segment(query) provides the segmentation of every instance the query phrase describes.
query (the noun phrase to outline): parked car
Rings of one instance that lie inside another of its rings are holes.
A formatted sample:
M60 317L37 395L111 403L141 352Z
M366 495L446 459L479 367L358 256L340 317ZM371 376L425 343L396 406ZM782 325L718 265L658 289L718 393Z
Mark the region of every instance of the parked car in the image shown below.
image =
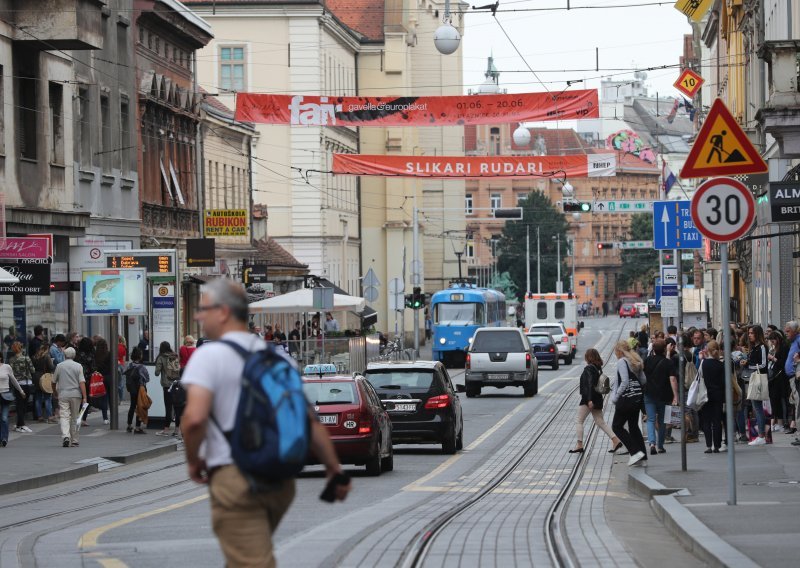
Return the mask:
M622 318L628 317L633 318L639 318L639 312L633 304L623 304L619 311L619 317Z
M341 463L346 464L365 465L368 474L377 476L383 471L391 471L393 467L392 422L376 391L366 378L360 374L346 375L338 374L335 365L306 365L303 374L305 395L316 411L320 422L327 428Z
M555 370L559 370L559 356L555 340L550 333L542 332L526 333L533 353L537 361L537 365L548 364Z
M484 327L476 330L466 357L465 378L467 398L479 395L483 386L502 388L509 386L521 386L526 397L534 396L538 391L538 369L537 362L530 349L530 344L524 333L518 328L495 328Z
M635 303L634 306L640 316L647 316L648 314L648 305L647 303L639 302L640 303Z
M533 324L528 328L528 332L535 332L550 333L553 337L556 343L557 349L559 354L559 358L563 359L565 364L570 365L577 351L577 338L569 335L563 324L559 322L548 322L544 323L537 323Z
M392 443L432 443L441 444L443 453L452 454L463 448L463 419L460 401L447 370L442 362L434 361L369 362L365 375L378 394L392 421Z

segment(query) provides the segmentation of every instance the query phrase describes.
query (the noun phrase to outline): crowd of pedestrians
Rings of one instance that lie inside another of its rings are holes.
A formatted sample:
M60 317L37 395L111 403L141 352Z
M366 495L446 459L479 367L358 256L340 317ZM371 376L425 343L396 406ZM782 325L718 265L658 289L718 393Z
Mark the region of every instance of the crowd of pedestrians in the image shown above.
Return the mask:
M758 446L772 443L772 435L777 433L796 434L800 408L800 322L790 321L781 329L771 324L766 331L759 325L731 325L729 345L725 344L723 334L714 328L690 328L680 332L673 326L668 327L666 335L658 330L649 335L646 325L615 345L614 351L617 363L610 385L610 399L616 405L610 432L601 413L603 398L598 385L603 379L603 363L595 349L586 350L586 367L581 378L581 399L578 414L578 442L572 453L583 451L583 422L590 413L598 426L611 440L613 453L624 446L630 465L640 464L651 456L666 452L665 444L677 442L671 435L679 426L687 443L699 442L702 436L707 454L726 452L730 442ZM727 408L724 357L730 358L733 375L731 384L733 408ZM684 399L680 400L679 332L683 353ZM735 440L727 440L726 419L728 411L734 414ZM667 407L684 409L684 424L676 423ZM800 437L796 437L791 445L800 446ZM639 424L647 425L645 434Z
M3 352L0 356L0 448L8 444L12 406L15 411L14 431L24 434L34 433L25 420L49 424L60 424L63 447L79 446L79 427L88 426L89 417L99 413L103 425L109 425L110 398L114 365L119 369L118 393L120 402L127 391L130 402L127 424L127 432L144 434L148 423L147 409L151 403L146 386L150 379L145 354L151 352L147 333L129 353L124 336L119 336L114 354L106 339L100 336L82 337L78 333L56 334L49 343L41 326L37 325L24 346L13 325L3 340ZM162 342L155 363L155 373L160 379L166 412L166 421L163 429L157 434L179 437L181 412L185 403L185 394L180 387L180 376L195 349L195 338L187 336L177 354L168 342ZM174 421L175 427L169 430Z

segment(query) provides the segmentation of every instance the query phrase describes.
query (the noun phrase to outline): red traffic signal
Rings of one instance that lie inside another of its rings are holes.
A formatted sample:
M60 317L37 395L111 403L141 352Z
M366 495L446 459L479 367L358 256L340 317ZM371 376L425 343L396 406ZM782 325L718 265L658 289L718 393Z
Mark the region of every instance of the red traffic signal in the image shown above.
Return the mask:
M612 249L614 248L614 244L610 242L598 242L597 245L597 249L599 250L608 249Z

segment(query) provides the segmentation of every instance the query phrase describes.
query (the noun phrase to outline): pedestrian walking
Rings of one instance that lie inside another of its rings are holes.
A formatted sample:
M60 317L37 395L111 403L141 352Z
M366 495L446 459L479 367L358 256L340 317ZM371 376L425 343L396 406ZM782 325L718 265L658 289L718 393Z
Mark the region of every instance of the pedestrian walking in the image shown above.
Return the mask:
M598 391L598 383L602 373L603 361L598 351L593 348L588 348L585 353L584 357L586 365L580 377L579 388L581 398L576 418L577 440L576 447L569 453L584 453L584 424L587 417L591 414L596 426L608 436L612 444L612 453L621 447L622 443L605 421L603 417L603 401L604 395Z
M295 495L295 480L291 478L275 481L262 491L258 484L254 488L234 462L225 432L231 431L235 423L245 360L230 346L218 340L232 341L250 351L267 348L266 344L247 332L248 310L246 292L231 280L217 279L203 286L195 317L208 337L214 341L196 352L186 368L182 380L187 387L188 398L182 424L189 475L196 482L209 484L212 526L219 541L228 566L275 566L272 537L281 519L288 509ZM341 467L325 427L321 425L309 407L311 450L320 463L324 464L329 481L334 482L341 476ZM351 488L348 481L342 484L335 483L335 498L343 500ZM295 366L294 360L277 350L275 354Z
M16 400L16 424L15 431L22 433L32 433L32 431L25 423L25 418L27 413L28 399L33 399L33 377L35 370L32 361L25 351L22 344L18 341L12 343L11 351L13 355L9 363L19 384L23 388L23 393L18 393Z
M179 357L172 349L168 341L162 341L159 347L159 354L155 362L155 375L160 378L160 383L163 392L165 411L165 422L162 430L156 433L156 435L163 436L170 436L169 428L173 420L173 416L175 413L172 398L172 389L174 382L179 380L181 373L180 361ZM174 434L177 435L179 423L176 417Z
M109 425L109 418L108 414L111 389L112 389L112 381L113 365L116 364L115 359L110 350L108 343L104 338L100 337L95 344L95 370L102 375L105 394L95 398L90 398L90 404L101 410L104 425Z
M5 363L2 354L0 354L0 447L6 447L8 442L9 432L9 416L11 403L16 400L15 393L22 397L24 391L16 379L11 366Z
M118 381L118 399L120 403L123 399L125 390L125 383L123 373L124 373L128 354L126 341L123 335L119 335L118 339L117 348Z
M87 402L86 382L82 366L75 361L76 353L74 348L69 347L64 350L65 361L56 366L56 370L53 379L59 402L60 427L63 447L79 446L77 420L83 403Z
M82 337L78 342L78 346L76 353L75 361L82 365L84 376L87 385L90 384L91 376L97 369L95 358L95 347L91 337ZM101 404L99 400L88 398L89 407L87 408L83 418L82 426L88 426L88 419L93 407L100 408Z
M55 365L50 354L50 346L46 343L42 343L32 359L34 370L33 378L34 396L34 418L38 417L38 421L51 423L53 414L52 399L52 374L55 370Z
M127 432L137 434L146 434L145 430L148 422L146 409L139 409L140 401L140 392L144 386L146 397L146 385L150 379L148 370L142 363L142 351L136 346L131 352L131 360L128 367L124 372L126 388L130 397L130 403L127 420ZM132 425L134 415L136 415L136 425L135 430Z
M646 383L643 389L645 410L647 418L647 429L650 454L665 453L664 445L666 436L665 409L666 404L677 404L678 398L678 380L675 375L673 363L666 357L666 341L657 338L652 344L653 354L647 357L644 362L644 373L646 377Z
M622 441L630 455L628 465L632 466L647 458L645 445L639 425L639 416L643 403L642 386L647 382L643 372L643 363L638 354L632 349L627 341L621 340L615 346L614 351L617 361L616 379L612 388L611 397L616 406L612 424L613 433Z
M62 334L57 334L53 339L49 349L49 354L53 361L54 365L57 365L65 360L64 351L66 343L66 336Z
M706 445L705 453L719 453L722 445L723 435L723 409L725 401L725 385L724 364L720 359L720 352L719 345L714 339L706 344L707 355L702 362L698 372L702 376L707 392L708 401L700 408L699 414Z
M773 423L772 432L782 432L789 429L792 418L789 412L789 396L790 392L789 379L785 372L785 365L788 352L784 344L780 333L773 331L768 336L768 386Z
M765 343L765 339L763 329L760 325L752 325L748 331L748 340L750 347L747 360L740 362L742 366L749 370L751 375L756 372L767 374L768 358L767 359L768 350ZM753 446L764 445L767 443L766 438L766 419L762 400L750 400L756 419L758 431L758 436L754 439L747 444Z

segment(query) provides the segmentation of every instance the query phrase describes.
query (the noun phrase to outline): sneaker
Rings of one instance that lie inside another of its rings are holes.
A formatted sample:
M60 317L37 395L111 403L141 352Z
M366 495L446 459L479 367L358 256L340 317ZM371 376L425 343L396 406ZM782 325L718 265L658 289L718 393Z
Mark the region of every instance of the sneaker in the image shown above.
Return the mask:
M667 436L665 439L665 443L667 444L671 444L676 443L676 440L671 436Z
M747 436L743 434L739 436L738 441L738 442L742 443L746 443L750 441L749 440Z
M699 442L699 440L698 436L687 436L686 441L686 443L695 443Z
M139 428L135 428L133 432L135 434L144 434L146 433L143 429Z
M780 433L784 431L784 427L781 425L775 425L772 430L773 432Z
M792 444L790 445L796 446L800 446L800 439L796 439L790 443Z
M720 447L719 450L719 452L727 452L727 445L723 443Z
M159 436L170 436L170 434L168 431L164 430L158 432L156 432L156 435Z
M650 448L650 454L653 455L657 455L657 450L655 445L651 445Z
M66 437L64 439L63 437L62 447L66 447L65 448L70 446L70 439Z
M104 419L103 422L104 425L107 425L111 422L107 419Z
M789 428L784 431L785 434L794 434L797 432L797 428Z
M47 421L48 424L57 424L58 422L58 420L54 418L48 418Z
M766 445L766 439L761 437L756 437L753 441L749 442L748 446L755 446Z
M126 429L126 432L130 433L134 431L133 430L132 426L128 425Z
M636 464L646 457L644 452L639 451L630 457L628 462L628 466L632 466Z
M22 426L23 431L27 433L33 433L33 431L26 425L24 426Z
M7 440L4 440L0 441L0 447L6 447L7 445Z
M14 430L15 432L22 433L26 433L26 431L24 427L15 427Z
M79 443L77 442L72 442L71 445L73 447L79 447Z

